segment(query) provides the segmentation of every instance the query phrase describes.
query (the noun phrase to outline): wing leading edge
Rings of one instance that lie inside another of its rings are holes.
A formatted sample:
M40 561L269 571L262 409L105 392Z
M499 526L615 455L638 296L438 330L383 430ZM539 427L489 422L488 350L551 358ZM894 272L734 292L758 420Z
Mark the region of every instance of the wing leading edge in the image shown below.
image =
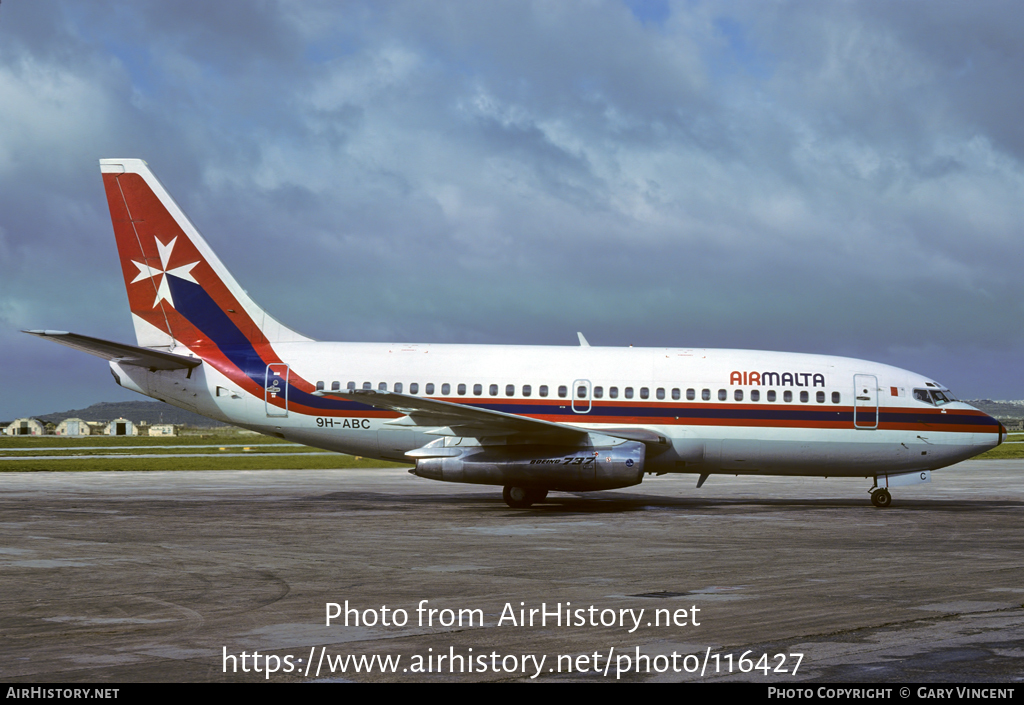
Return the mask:
M321 390L314 393L319 396L331 396L349 399L377 408L398 412L405 415L387 423L396 426L428 427L431 434L475 437L523 434L561 437L571 441L583 441L591 431L577 427L456 403L379 390L348 389L336 391Z

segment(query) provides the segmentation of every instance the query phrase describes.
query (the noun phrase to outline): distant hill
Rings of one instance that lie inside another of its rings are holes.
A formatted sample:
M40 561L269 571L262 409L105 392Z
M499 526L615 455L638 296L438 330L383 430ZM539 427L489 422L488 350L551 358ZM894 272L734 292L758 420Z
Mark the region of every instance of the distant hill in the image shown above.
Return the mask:
M161 423L179 424L200 427L224 427L224 424L194 413L186 411L159 401L131 401L127 402L100 402L84 409L78 409L39 415L34 418L56 424L67 418L80 418L87 421L110 421L117 418L125 418L136 423L145 421L150 424Z
M996 401L984 399L982 400L965 400L965 402L996 418L1016 420L1024 419L1024 400L1010 401Z

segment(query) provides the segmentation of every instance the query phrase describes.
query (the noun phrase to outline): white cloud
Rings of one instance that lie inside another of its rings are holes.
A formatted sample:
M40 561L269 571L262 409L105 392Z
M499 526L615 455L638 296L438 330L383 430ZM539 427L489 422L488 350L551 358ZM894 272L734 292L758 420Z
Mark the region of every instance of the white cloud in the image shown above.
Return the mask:
M27 167L40 168L40 161L45 160L47 170L66 169L73 160L86 158L89 153L88 145L109 125L109 105L103 85L67 66L43 62L26 55L17 63L0 64L0 125L0 173L12 179L16 172Z

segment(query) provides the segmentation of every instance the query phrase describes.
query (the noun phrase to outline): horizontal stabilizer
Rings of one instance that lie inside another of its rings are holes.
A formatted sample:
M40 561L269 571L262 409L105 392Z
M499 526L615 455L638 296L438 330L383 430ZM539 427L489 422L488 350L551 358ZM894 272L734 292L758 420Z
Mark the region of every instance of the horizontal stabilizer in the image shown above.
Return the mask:
M29 330L22 332L48 339L66 346L112 361L157 370L191 369L203 364L201 359L139 347L61 331L43 330Z

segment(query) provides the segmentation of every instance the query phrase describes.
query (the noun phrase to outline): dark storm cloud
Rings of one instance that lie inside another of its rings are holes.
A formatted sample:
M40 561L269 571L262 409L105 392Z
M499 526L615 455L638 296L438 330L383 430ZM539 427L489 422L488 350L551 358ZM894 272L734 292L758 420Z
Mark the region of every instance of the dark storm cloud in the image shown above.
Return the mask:
M0 418L115 397L102 363L18 334L17 328L51 327L128 340L133 338L95 159L111 156L144 157L240 280L273 314L305 333L324 338L572 344L579 328L595 343L780 348L873 358L932 374L965 396L1023 397L1024 380L1007 365L1024 350L1020 243L1024 221L1020 79L1022 10L1010 3L531 2L71 2L48 0L0 6L0 342L25 382L4 395Z

